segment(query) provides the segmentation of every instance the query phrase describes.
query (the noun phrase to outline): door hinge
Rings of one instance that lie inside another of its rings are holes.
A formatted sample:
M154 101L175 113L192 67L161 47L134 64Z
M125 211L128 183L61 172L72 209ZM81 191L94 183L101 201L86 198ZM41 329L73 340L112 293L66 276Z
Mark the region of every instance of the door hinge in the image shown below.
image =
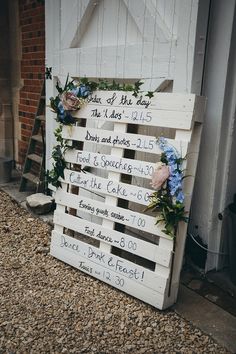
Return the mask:
M46 71L45 73L46 81L48 79L52 80L52 67L46 67Z

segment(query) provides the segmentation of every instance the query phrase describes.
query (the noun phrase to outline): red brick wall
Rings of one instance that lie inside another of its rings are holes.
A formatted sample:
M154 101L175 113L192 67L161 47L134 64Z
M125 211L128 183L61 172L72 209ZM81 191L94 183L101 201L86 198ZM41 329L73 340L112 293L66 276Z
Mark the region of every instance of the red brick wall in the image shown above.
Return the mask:
M33 124L38 105L43 83L45 70L45 25L44 2L39 0L19 0L19 10L21 30L22 57L21 64L21 75L23 86L20 92L19 117L21 125L21 138L19 141L19 164L23 165L25 158Z

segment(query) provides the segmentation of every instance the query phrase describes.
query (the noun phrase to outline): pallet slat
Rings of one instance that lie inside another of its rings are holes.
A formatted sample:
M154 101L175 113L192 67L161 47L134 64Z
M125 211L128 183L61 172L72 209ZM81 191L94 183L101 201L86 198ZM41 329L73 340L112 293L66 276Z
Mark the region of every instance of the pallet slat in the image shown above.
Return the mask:
M101 120L108 121L116 123L121 123L135 124L149 126L155 126L178 129L183 129L188 130L191 128L192 120L192 112L170 111L158 110L138 108L116 107L108 107L104 105L94 107L90 105L84 105L79 111L74 114L74 116L91 120Z
M157 144L157 140L155 136L148 136L139 134L123 133L101 129L90 128L86 128L75 126L69 128L64 126L62 132L62 136L64 139L75 140L85 142L89 142L95 144L100 144L106 146L132 150L150 153L160 155L162 152ZM188 141L177 141L173 139L167 139L167 141L179 151L183 157L186 156L188 144Z
M153 190L141 187L137 187L132 185L120 182L113 181L112 179L108 179L101 177L99 177L89 173L84 173L66 169L64 172L65 177L64 182L90 191L99 193L135 202L136 203L147 206L149 204L150 198L154 191Z
M82 167L87 166L120 173L151 179L153 173L155 169L155 163L148 162L118 157L114 155L109 155L97 153L87 151L83 151L72 149L74 150L66 150L65 157L66 161L71 163L76 164L82 165Z
M196 102L202 98L193 94L169 93L156 93L151 99L145 95L147 93L141 93L136 97L133 96L132 92L122 91L102 91L96 90L89 96L88 103L89 106L100 106L102 105L118 107L127 107L132 106L132 108L139 108L141 107L147 109L149 108L157 110L171 110L175 111L188 112L193 112Z

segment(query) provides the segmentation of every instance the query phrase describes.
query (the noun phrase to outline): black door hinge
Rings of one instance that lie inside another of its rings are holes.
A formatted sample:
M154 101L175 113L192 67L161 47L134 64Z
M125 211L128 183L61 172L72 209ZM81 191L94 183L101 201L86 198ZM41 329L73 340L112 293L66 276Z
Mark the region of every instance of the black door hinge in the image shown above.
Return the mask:
M48 79L52 80L52 67L46 67L46 70L45 75L46 79Z

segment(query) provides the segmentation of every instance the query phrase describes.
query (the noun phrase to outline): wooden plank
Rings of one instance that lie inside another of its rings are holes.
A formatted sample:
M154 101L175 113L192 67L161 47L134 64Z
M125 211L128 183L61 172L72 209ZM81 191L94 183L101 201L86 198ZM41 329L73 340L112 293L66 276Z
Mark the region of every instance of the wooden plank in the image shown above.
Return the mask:
M193 112L194 108L195 101L198 97L193 94L169 93L160 92L158 93L154 93L154 96L150 99L149 97L145 96L146 92L139 93L137 97L133 96L132 92L122 91L100 91L96 90L90 95L88 99L88 106L100 106L105 105L109 107L111 106L118 107L122 107L143 108L148 109L172 111L187 112Z
M32 173L28 172L29 173L25 173L21 176L24 178L30 181L35 184L39 184L40 181L38 176L36 176Z
M58 224L54 224L54 230L58 232L62 233L64 232L64 228L63 226ZM65 213L66 206L65 208L65 206L61 204L57 204L56 211L57 209L57 212ZM60 189L62 192L66 192L67 188L67 185L65 183L61 183L62 188ZM57 188L56 192L58 190Z
M93 11L96 4L93 0L86 0L79 3L78 1L71 3L68 8L68 1L64 0L61 6L61 17L62 25L64 25L61 30L61 48L68 48L72 47L77 46L85 30L85 27ZM79 10L78 8L79 5Z
M167 282L167 278L148 269L138 265L132 262L104 251L98 248L66 235L61 233L57 233L56 231L52 231L52 235L55 237L54 241L56 241L57 246L61 248L64 253L68 255L68 259L74 259L76 266L77 269L81 261L91 261L96 270L97 266L102 266L103 270L112 271L118 276L122 277L125 283L129 279L138 284L142 284L148 288L156 291L161 294L164 294L166 288ZM52 239L52 249L54 243Z
M184 185L184 192L190 197L185 201L186 205L186 210L189 210L194 183L194 178L196 172L197 164L197 160L196 155L198 155L200 144L200 140L202 128L202 124L196 124L191 134L191 143L189 149L189 154L188 158L185 162L186 174L194 177L191 178L186 178ZM188 225L184 222L180 222L178 226L178 230L176 238L175 256L174 257L171 289L171 293L172 303L176 301L178 289L179 284L180 274L182 267L185 246L185 242L187 233L187 229ZM178 140L179 136L184 139L184 135L188 133L181 131L176 131L176 137Z
M31 139L32 139L40 143L42 143L43 140L41 135L37 134L39 135L32 135Z
M161 231L164 227L160 225L156 225L156 218L148 215L132 211L132 210L106 204L106 203L84 197L84 196L70 194L65 192L61 189L57 189L55 196L56 203L79 210L86 213L107 219L111 220L115 222L141 230L155 235L164 238L170 239L170 237Z
M150 243L126 234L112 229L108 229L99 225L69 214L63 213L56 211L54 214L54 223L78 232L82 234L103 242L111 246L114 246L121 249L144 258L157 263L165 267L169 267L171 256L171 251L161 248L157 245Z
M191 91L191 85L193 69L194 57L194 48L196 39L197 15L199 5L198 2L186 0L178 1L178 5L176 9L178 14L178 41L176 44L176 52L175 69L173 85L173 91L187 93Z
M35 163L41 164L42 162L42 156L40 156L34 153L30 154L28 154L27 158L31 160L37 162Z
M78 164L83 166L87 166L120 173L151 179L155 168L155 163L152 163L143 161L124 158L121 158L114 155L109 155L78 150L72 149L74 150L69 150L65 153L65 157L66 161L71 163Z
M157 143L157 138L154 136L149 136L137 134L115 132L101 129L90 128L86 128L75 126L69 128L64 126L62 133L62 138L67 139L75 140L97 144L124 149L128 149L138 151L151 153L160 155L162 152ZM179 141L172 139L167 139L168 143L177 149L181 154L181 156L185 156L187 152L188 141Z
M136 24L139 30L142 34L146 41L150 40L150 36L154 35L152 40L163 42L166 42L172 40L172 33L170 32L170 28L168 28L164 20L163 16L158 12L154 2L151 0L141 1L137 7L137 0L123 0L129 10L129 12Z
M190 130L192 123L192 112L187 112L169 111L140 108L114 107L100 106L83 105L82 108L74 113L74 117L83 118L91 120L97 120L108 121L116 123L124 123L151 126L165 127L169 128Z
M121 76L132 80L139 77L142 70L142 77L150 78L153 73L153 78L165 78L172 79L172 76L169 76L169 69L171 69L170 73L174 72L174 64L172 59L170 62L169 55L172 43L162 43L158 42L158 52L155 48L155 55L146 56L144 57L141 43L131 44L108 45L102 48L102 58L101 55L101 47L98 49L96 45L92 47L74 48L62 49L60 52L61 66L57 65L54 70L55 75L61 75L66 76L69 71L71 77L86 77L88 72L90 73L89 77L103 77L120 80ZM98 65L93 59L98 55L105 65ZM151 42L147 42L145 46L146 52L153 47ZM117 64L120 69L117 73L116 67L113 63L120 57ZM136 59L131 61L127 58L131 56ZM127 54L124 59L124 50ZM173 48L172 53L174 56L174 50ZM175 41L173 41L173 47L174 47ZM153 69L151 66L153 62Z
M79 172L66 169L64 172L65 178L64 182L83 188L90 191L100 193L111 196L131 201L143 205L149 205L150 196L153 194L154 190L153 190L115 181L111 179L107 179L94 175L87 173Z
M63 246L64 242L61 243L63 236L67 241L69 236L65 236L54 231L52 231L51 250L51 255L64 262L78 269L83 272L100 280L120 290L156 307L161 309L163 305L164 298L163 294L159 293L132 279L125 277L117 272L111 267L107 268L102 264L98 264L98 261L96 264L85 255L81 252L77 252L64 247ZM77 246L77 240L70 238L72 242L75 241ZM79 245L81 246L81 241Z

